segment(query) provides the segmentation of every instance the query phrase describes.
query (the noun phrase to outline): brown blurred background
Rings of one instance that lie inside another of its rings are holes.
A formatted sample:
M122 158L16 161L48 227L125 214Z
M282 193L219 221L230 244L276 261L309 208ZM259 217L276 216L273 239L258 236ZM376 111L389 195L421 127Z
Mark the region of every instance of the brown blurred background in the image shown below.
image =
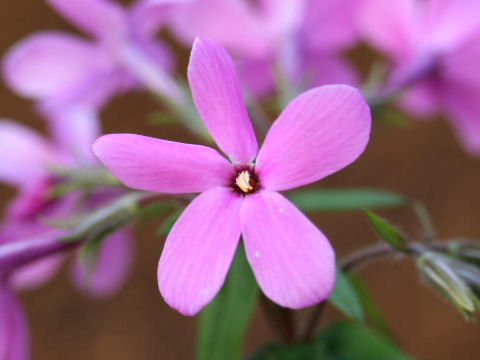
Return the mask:
M30 324L32 356L34 360L79 359L191 359L194 353L195 319L181 316L163 302L157 290L156 267L163 240L153 235L159 221L153 221L136 229L137 252L135 269L123 291L113 299L97 301L82 297L73 290L64 271L45 287L20 295ZM459 237L480 239L480 193L478 189L480 181L480 159L467 156L461 149L445 121L439 118L432 122L415 122L404 128L375 127L368 150L355 164L319 183L319 187L342 186L378 187L399 192L424 201L432 214L439 238L444 239ZM370 288L400 345L418 359L445 360L480 359L480 325L465 322L460 314L419 281L413 262L405 260L376 263L361 271L361 275ZM76 31L40 0L1 0L0 5L0 53L2 54L19 39L33 31L51 29ZM106 132L131 132L184 141L195 141L178 128L149 126L143 119L158 107L148 95L138 93L114 100L102 114ZM343 255L354 249L377 241L361 213L317 214L312 218L331 240L338 254ZM34 112L30 102L13 95L2 83L0 87L0 117L10 118L39 129L43 126L42 120ZM246 351L250 351L271 338L271 333L259 309L247 335ZM419 234L419 227L409 209L394 209L381 213L412 234ZM2 185L0 189L0 205L4 205L14 193ZM366 54L361 52L355 55L361 62Z

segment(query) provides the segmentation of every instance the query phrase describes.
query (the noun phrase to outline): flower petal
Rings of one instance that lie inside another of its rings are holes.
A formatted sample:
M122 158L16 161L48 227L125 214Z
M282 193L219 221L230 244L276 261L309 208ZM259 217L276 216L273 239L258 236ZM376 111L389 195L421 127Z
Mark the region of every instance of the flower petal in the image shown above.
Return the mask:
M132 259L133 253L131 238L129 232L124 230L116 232L103 241L98 255L93 266L91 274L88 274L87 263L79 264L74 258L72 264L71 273L72 279L79 290L87 295L97 297L108 297L113 295L118 292L125 282L132 267Z
M212 300L222 286L235 252L240 235L239 213L242 199L233 193L230 189L218 187L201 194L187 207L175 224L168 236L158 265L158 281L160 292L167 303L182 314L189 316L194 315L204 306Z
M297 309L315 304L327 298L333 289L335 278L335 256L330 244L325 236L291 203L280 194L272 191L264 190L255 195L247 196L242 205L240 213L241 228L247 257L260 287L266 296L281 306Z
M30 129L12 121L1 119L0 122L0 181L8 183L9 185L22 187L33 184L46 175L46 165L54 163L57 158L53 149L48 142L39 135Z
M365 0L360 13L360 30L365 39L374 47L394 60L399 61L409 57L416 48L416 42L419 33L418 28L418 22L415 16L416 4L416 0Z
M11 281L13 288L20 290L33 290L41 287L51 280L57 272L62 264L64 259L64 255L57 255L53 256L49 256L21 267L12 274Z
M336 0L334 1L309 1L305 10L305 14L302 25L302 35L305 41L306 45L309 49L319 51L324 53L327 52L337 51L354 44L358 37L358 14L363 0Z
M440 108L438 97L438 86L427 79L419 81L411 86L402 96L399 100L399 106L408 113L416 117L425 118L430 116L437 112Z
M232 175L232 166L218 152L210 148L203 146L172 142L133 134L112 134L100 137L93 145L94 153L111 173L127 186L138 189L149 191L171 193L189 193L200 192L218 185L226 185Z
M306 77L302 80L309 85L309 88L329 84L342 84L354 86L360 83L358 75L352 65L347 61L342 58L333 56L329 56L319 53L309 53L303 55L303 72Z
M308 184L319 180L339 170L353 162L364 151L369 139L371 120L369 108L358 90L347 85L328 85L310 90L300 95L290 102L272 126L258 155L256 169L262 186L267 189L274 190L285 190Z
M97 112L95 110L85 107L77 107L73 106L65 109L59 109L49 113L48 118L49 131L52 136L60 148L74 159L77 164L88 166L96 163L97 160L93 153L92 148L93 143L101 135L100 123Z
M471 37L467 40L463 41L460 45L452 48L447 55L442 57L442 76L447 82L461 83L467 86L480 88L480 71L478 71L478 65L480 62L480 30L476 35Z
M197 36L215 39L236 55L257 58L262 58L270 55L270 35L265 29L265 25L257 15L251 9L245 1L241 0L229 0L225 1L211 0L198 0L182 6L178 6L171 15L170 27L174 35L180 39L185 45L190 46L194 38Z
M459 85L450 84L445 90L442 98L445 110L450 117L450 121L454 128L465 150L473 155L479 156L480 154L480 89L472 89Z
M126 24L126 15L123 8L116 2L108 0L46 0L55 10L78 27L78 28L95 37L104 38L110 38L124 34Z
M140 0L133 4L129 12L130 14L130 21L134 30L138 35L150 38L154 36L172 17L171 11L175 9L176 6L186 3L192 2L197 0Z
M5 249L6 243L31 243L34 248L36 244L41 243L45 241L54 242L63 235L63 231L50 229L46 225L34 220L30 221L23 218L15 217L7 213L7 219L1 224L0 231L0 243ZM64 254L57 254L40 258L34 261L30 261L25 265L18 267L11 275L9 279L11 286L18 290L30 290L38 288L44 285L54 277L63 262L64 258Z
M269 61L253 59L244 59L238 63L239 74L242 85L250 96L254 96L256 98L264 98L273 93L275 86L275 82L272 64Z
M8 85L20 95L37 99L44 99L48 97L60 96L83 83L94 75L106 71L112 67L111 61L105 53L90 43L80 38L57 32L39 32L27 37L15 45L7 54L3 63L3 75Z
M258 147L254 132L243 101L240 85L232 59L221 45L213 40L197 38L193 45L188 71L188 78L195 105L206 127L221 150L238 163L247 163L255 157Z
M25 360L29 359L29 345L28 347L29 338L28 331L23 311L18 301L15 297L5 285L0 284L0 359L5 360Z
M472 35L480 32L480 2L469 0L429 0L425 6L426 18L425 20L428 39L435 49L451 48L459 44Z

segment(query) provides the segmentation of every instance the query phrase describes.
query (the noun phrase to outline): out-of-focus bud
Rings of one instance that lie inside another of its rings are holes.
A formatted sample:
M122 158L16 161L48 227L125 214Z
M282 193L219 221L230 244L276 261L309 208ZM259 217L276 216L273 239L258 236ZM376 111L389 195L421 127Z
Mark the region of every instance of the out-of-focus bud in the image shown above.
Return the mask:
M477 246L474 241L460 240L454 240L449 242L449 253L454 256L468 263L474 264L480 267L480 241Z
M480 271L474 267L454 260L445 255L434 252L426 252L417 258L417 265L420 271L428 283L441 295L445 298L464 314L467 319L471 319L473 312L480 310L480 303L473 291L468 284L470 282L469 277L480 283Z

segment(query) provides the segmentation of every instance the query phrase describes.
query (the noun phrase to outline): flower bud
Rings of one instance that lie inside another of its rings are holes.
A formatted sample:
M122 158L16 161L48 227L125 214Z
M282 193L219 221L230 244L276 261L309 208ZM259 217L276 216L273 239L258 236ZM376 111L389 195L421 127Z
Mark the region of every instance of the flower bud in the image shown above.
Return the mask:
M480 308L478 299L468 285L467 281L461 274L467 275L476 281L480 279L477 273L473 271L475 268L462 267L458 264L445 255L433 252L426 252L417 259L417 265L427 282L441 295L456 307L469 319L472 313Z

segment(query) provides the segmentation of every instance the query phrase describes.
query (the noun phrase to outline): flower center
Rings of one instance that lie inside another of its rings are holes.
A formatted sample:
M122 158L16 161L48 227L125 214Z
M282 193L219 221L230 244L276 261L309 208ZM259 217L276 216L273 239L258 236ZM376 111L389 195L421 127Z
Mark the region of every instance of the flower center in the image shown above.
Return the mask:
M238 194L243 196L252 193L256 191L259 185L259 181L252 168L242 168L238 169L232 180L232 189Z

